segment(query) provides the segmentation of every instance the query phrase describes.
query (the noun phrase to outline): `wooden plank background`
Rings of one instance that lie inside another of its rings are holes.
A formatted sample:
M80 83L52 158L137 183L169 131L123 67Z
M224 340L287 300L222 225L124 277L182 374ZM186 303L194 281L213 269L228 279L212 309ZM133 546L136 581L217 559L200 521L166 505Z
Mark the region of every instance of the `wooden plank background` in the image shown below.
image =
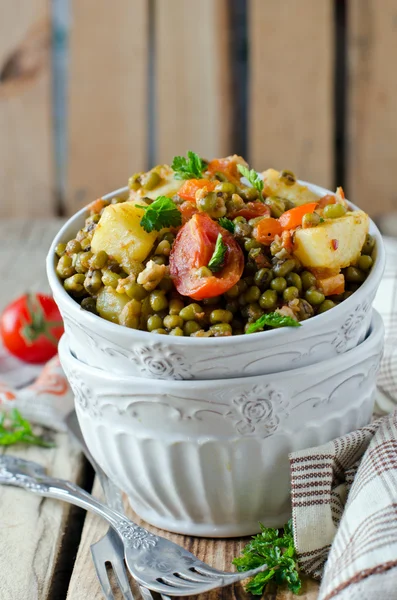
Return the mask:
M59 140L59 132L54 130L51 55L51 3L67 5L67 0L16 0L4 3L0 25L0 216L69 214L96 197L125 184L129 175L154 163L171 160L173 155L193 148L206 157L244 150L252 165L260 170L268 166L291 168L299 176L327 186L344 185L349 197L375 216L397 211L393 166L397 158L397 75L391 65L397 49L397 0L382 0L382 10L374 0L283 0L166 0L119 0L116 4L101 0L70 0L64 128L66 150L65 179L61 186L53 155L54 139ZM340 148L347 160L340 169ZM235 73L247 73L240 82ZM64 193L60 201L58 192L61 187Z

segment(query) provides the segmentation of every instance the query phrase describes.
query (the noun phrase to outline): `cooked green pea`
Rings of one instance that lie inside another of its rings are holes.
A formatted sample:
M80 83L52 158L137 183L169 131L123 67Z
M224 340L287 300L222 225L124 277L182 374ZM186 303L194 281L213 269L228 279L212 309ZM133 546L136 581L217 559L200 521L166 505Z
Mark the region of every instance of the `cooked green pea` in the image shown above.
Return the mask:
M157 328L159 329L155 329L150 332L155 333L163 335L167 335L167 331L166 330L162 328Z
M64 288L69 292L76 293L80 293L85 290L84 289L84 282L85 278L84 274L75 274L70 277L64 280Z
M259 298L261 294L261 289L257 286L252 286L248 288L248 289L245 293L245 298L248 304L249 303L255 302L260 299Z
M324 302L325 298L324 294L320 291L314 288L311 288L305 291L305 298L312 306L316 306L321 304Z
M245 238L251 235L252 231L252 228L248 223L244 222L236 222L235 225L234 235L238 238ZM233 221L235 222L237 218L240 218L238 217Z
M232 328L230 324L228 323L218 323L211 326L210 330L214 335L216 337L231 336L232 334Z
M288 260L281 261L277 263L273 266L273 270L274 274L278 277L284 277L296 268L296 263L294 259L286 259Z
M287 302L289 302L299 297L299 289L294 286L290 286L285 289L283 293L283 299Z
M290 272L286 277L286 279L288 286L293 286L297 288L299 292L300 294L302 290L302 282L301 278L297 273L293 272Z
M129 298L138 300L142 300L148 296L148 292L143 288L143 286L135 282L129 282L128 284L124 286L125 290L125 292Z
M238 302L235 300L230 300L226 303L225 308L226 310L232 312L233 314L237 312L239 308Z
M337 204L329 204L324 207L323 212L324 218L339 218L345 215L347 211L346 207L339 203L335 203Z
M222 182L218 184L217 184L215 188L215 192L220 192L228 194L234 194L236 190L236 186L233 183L229 182Z
M322 313L327 311L336 306L336 305L333 301L329 299L325 299L319 307L318 309L318 313Z
M270 286L272 289L279 293L281 293L286 289L287 285L286 279L283 277L276 277L271 281Z
M375 240L372 235L368 234L367 235L364 244L362 248L361 253L364 255L368 255L372 254L372 252L375 246Z
M96 308L96 301L94 298L90 297L85 297L81 302L81 307L85 310L94 314L98 314Z
M78 254L79 260L79 265L82 270L82 272L86 272L91 268L91 260L93 255L91 251L85 251L87 252L82 252Z
M259 300L259 306L265 310L270 310L276 308L278 299L277 294L277 292L271 289L264 291Z
M247 252L255 248L260 248L262 247L260 243L255 240L250 238L251 239L247 239L244 243L244 247Z
M236 226L239 223L247 223L247 220L242 216L238 216L234 218L233 222Z
M140 178L143 173L136 173L130 177L128 181L128 187L133 190L137 190L141 187Z
M240 292L238 284L236 284L226 292L225 295L228 298L237 298L240 293Z
M147 322L147 331L151 331L162 328L163 324L163 322L162 318L158 315L152 315L148 317Z
M285 204L283 200L282 199L275 196L271 196L266 199L266 203L269 207L271 212L271 216L274 218L279 218L285 211Z
M288 186L292 186L296 181L296 177L294 173L292 171L288 170L282 170L280 174L280 178L283 182L284 184Z
M197 277L202 278L209 277L213 275L212 271L207 267L205 266L201 266L196 272Z
M255 284L261 287L262 288L267 288L270 284L271 280L274 278L274 274L272 270L268 268L260 268L256 273L254 277Z
M155 250L155 254L167 256L169 256L171 250L171 246L168 240L162 240L158 245Z
M153 171L148 172L148 173L141 177L141 181L142 187L149 191L155 188L160 182L161 178L157 172Z
M358 265L359 269L366 272L370 270L373 264L373 259L368 255L363 255L359 257Z
M158 312L164 310L168 307L168 301L166 297L164 292L159 290L153 290L155 291L151 292L149 297L150 299L150 304L153 311Z
M173 288L173 284L171 278L168 276L164 276L161 280L158 285L158 289L159 289L166 292L170 292Z
M65 279L71 276L76 272L72 264L72 258L65 253L59 260L56 269L57 274L60 278Z
M358 268L350 266L346 270L345 274L345 278L347 282L357 283L361 283L365 280L366 276L363 272L358 269Z
M249 219L248 224L253 228L261 221L262 221L264 217L263 216L260 216Z
M308 213L303 216L302 221L302 229L309 228L313 227L318 226L321 220L320 216L315 212L311 213Z
M170 330L179 327L177 328L182 328L184 323L183 319L180 316L176 315L168 315L163 318L163 323L166 329Z
M202 308L199 304L195 303L191 303L183 308L180 312L179 315L180 316L185 320L183 321L189 321L197 319L201 317L203 313L203 309Z
M216 209L218 200L217 194L214 192L210 192L204 197L199 199L196 203L199 210L200 211L208 213L211 213Z
M66 244L62 243L58 243L55 249L55 253L56 253L58 257L60 257L65 253L66 249Z
M202 300L203 304L206 306L215 305L219 304L219 297L214 297L210 298L206 298Z
M109 269L106 269L102 271L102 281L105 286L110 286L114 288L116 288L118 284L118 282L121 277L121 275L117 273L115 273Z
M101 272L98 270L94 271L90 270L87 274L84 281L84 286L87 292L91 295L95 295L99 290L102 286L102 281Z
M175 235L168 231L161 235L161 241L168 241L171 247L175 239Z
M221 309L216 309L211 312L210 317L210 321L212 324L221 323L229 323L232 321L233 317L233 313L229 311Z
M82 247L80 242L75 239L73 239L68 242L66 246L66 253L69 255L75 254L81 251Z
M81 249L84 250L89 250L91 245L91 240L89 237L85 237L80 241Z
M308 271L303 271L300 276L304 291L316 285L316 279L314 275Z
M259 192L256 188L252 187L250 188L246 188L243 190L241 190L240 194L244 199L248 201L252 201L256 200L259 196Z
M200 330L202 328L201 327L196 321L192 320L187 320L189 321L186 321L183 328L184 330L184 335L189 336L194 333Z
M171 299L169 303L169 314L172 315L179 315L180 311L183 309L184 305L183 301L177 298L175 299Z
M264 312L260 306L257 302L253 302L248 305L249 306L244 307L244 311L247 319L251 322L254 322L262 316Z
M163 255L155 255L151 257L151 260L155 263L159 265L163 265L167 264L167 260L165 256Z
M93 269L100 269L104 268L107 263L108 259L108 255L105 251L101 250L95 254L91 257L90 264Z
M271 243L270 248L271 255L274 256L279 253L283 249L281 240L276 240Z
M184 334L183 329L179 328L181 327L177 327L173 329L169 332L169 335L176 336L183 336Z

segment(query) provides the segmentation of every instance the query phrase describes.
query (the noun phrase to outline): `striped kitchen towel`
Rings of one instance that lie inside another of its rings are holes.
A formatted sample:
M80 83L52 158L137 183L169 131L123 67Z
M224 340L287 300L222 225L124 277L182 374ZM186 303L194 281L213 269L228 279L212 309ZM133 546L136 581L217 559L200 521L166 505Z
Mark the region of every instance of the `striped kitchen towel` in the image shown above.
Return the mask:
M397 596L397 241L386 238L387 261L385 275L376 298L375 307L382 315L385 325L385 349L378 380L378 413L389 413L367 426L321 446L290 454L293 520L295 543L302 570L315 578L322 578L318 600L377 600L381 592L383 600L395 600Z

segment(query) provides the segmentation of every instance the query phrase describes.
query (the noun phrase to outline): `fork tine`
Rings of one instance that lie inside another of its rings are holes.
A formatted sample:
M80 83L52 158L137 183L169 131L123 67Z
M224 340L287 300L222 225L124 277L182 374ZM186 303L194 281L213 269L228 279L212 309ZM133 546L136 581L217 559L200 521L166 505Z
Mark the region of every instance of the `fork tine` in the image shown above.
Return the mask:
M126 572L125 567L123 559L120 563L115 561L116 562L111 562L111 565L119 586L121 592L123 596L124 600L136 600L132 593L129 581Z
M115 600L111 587L105 563L101 561L96 560L95 555L91 549L94 564L98 579L102 589L102 591L106 600Z

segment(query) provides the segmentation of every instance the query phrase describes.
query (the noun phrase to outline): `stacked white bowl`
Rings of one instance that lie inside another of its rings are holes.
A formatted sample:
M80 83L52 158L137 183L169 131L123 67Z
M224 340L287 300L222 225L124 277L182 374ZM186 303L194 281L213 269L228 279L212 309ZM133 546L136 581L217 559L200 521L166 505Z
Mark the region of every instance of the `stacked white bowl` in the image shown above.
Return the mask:
M368 278L354 294L333 309L306 321L299 327L225 338L197 338L165 336L121 327L83 310L65 291L55 272L55 246L73 238L84 223L86 212L84 208L69 220L57 235L48 254L47 269L52 290L65 322L65 335L60 344L59 356L75 395L77 415L88 447L105 472L128 496L133 509L149 523L174 532L199 536L228 537L253 534L259 529L259 521L269 526L282 526L290 515L289 452L319 445L368 423L373 411L377 372L383 348L383 325L380 316L371 309L383 272L385 259L382 239L376 226L371 221L370 232L376 239L375 261ZM332 192L310 185L320 196ZM123 190L117 190L104 198L118 196Z

